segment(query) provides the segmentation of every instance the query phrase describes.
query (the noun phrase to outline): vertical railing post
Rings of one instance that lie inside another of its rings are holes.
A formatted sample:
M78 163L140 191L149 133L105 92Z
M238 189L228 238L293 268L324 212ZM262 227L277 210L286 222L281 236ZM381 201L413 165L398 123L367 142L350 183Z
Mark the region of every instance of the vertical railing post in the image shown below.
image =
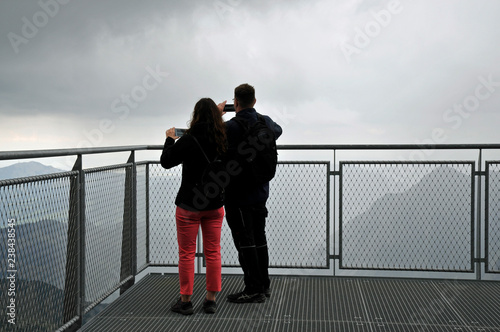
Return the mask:
M343 256L342 250L343 236L342 213L342 198L343 200L342 193L342 167L339 161L339 168L337 171L337 154L335 149L334 152L334 167L335 171L334 172L338 177L338 187L336 180L334 183L334 196L337 195L338 193L338 198L334 197L334 204L338 204L334 211L338 210L338 216L334 222L334 223L338 221L338 247L339 245L338 251L335 255L336 259L337 258L339 269L342 265ZM336 250L337 243L336 241L337 239L335 235L334 246L334 250ZM335 267L338 265L336 263Z
M136 170L135 153L133 150L127 162L132 164L132 166L126 168L126 175L124 201L123 227L122 236L122 248L121 271L120 277L121 281L125 280L131 276L132 278L123 285L120 290L121 295L135 283L135 277L137 269L137 258L136 237L137 233L136 220L136 179L137 175Z
M68 223L65 277L63 318L66 323L76 317L78 318L71 330L78 330L82 325L84 312L85 284L85 203L85 189L84 174L82 168L82 155L78 155L72 171L78 171L78 175L70 180L69 218Z
M481 202L482 198L482 180L483 176L482 167L482 149L479 149L478 172L479 176L477 178L477 195L476 193L477 200L476 209L477 207L476 216L476 253L475 257L476 265L476 279L481 281L482 277L482 249L481 251L482 243L481 238L482 234L481 229L482 225L481 220L481 212L482 206Z
M334 242L332 244L328 243L329 247L331 244L332 246L333 266L332 271L333 269L333 276L337 275L336 274L336 269L338 258L336 250L336 235L337 237L336 228L336 206L337 208L336 200L337 196L336 193L336 187L337 189L336 182L335 174L336 172L337 150L333 149L333 185L332 204L331 202L332 210L332 223L333 235L330 241Z
M137 166L135 158L135 151L132 151L129 159L128 163L132 163L132 167L131 194L131 217L132 215L131 224L131 275L135 277L137 273Z
M146 165L146 264L149 265L150 263L150 227L150 211L149 207L150 201L149 188L150 183L149 179L150 173L150 165L149 161Z
M330 250L331 248L330 229L330 222L331 224L330 215L331 211L330 208L331 204L330 199L331 194L330 192L330 188L331 168L329 163L327 164L326 177L326 233L327 231L326 238L326 250L327 268L330 268L331 264L331 259L332 255Z
M198 275L202 274L202 267L203 251L201 243L202 239L200 233L200 231L198 231L197 238L197 249L195 255L197 264L195 265L197 266L195 275L196 274Z
M83 320L85 305L86 279L85 280L86 274L86 200L85 173L83 169L83 163L82 156L78 155L79 159L80 159L78 168L80 181L80 210L79 227L79 247L80 257L79 264L80 272L79 276L80 280L79 284L80 286L80 304L79 306L81 314L82 320Z

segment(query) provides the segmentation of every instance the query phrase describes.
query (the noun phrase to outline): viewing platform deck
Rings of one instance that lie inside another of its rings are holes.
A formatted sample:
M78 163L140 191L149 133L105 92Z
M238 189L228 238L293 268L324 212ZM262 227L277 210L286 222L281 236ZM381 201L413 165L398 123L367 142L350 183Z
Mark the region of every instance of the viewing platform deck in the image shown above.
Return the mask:
M215 314L205 314L201 307L205 294L205 276L200 274L195 277L195 286L192 300L195 311L193 315L185 316L170 311L170 307L178 296L178 275L149 274L82 328L80 332L103 331L111 332L168 331L207 331L228 332L267 331L279 332L284 331L358 331L362 332L385 331L401 332L406 331L445 331L449 332L466 331L500 331L500 283L484 281L400 279L297 276L272 276L272 295L264 304L238 304L226 302L226 295L242 290L242 276L223 275L222 292L217 296L218 310Z

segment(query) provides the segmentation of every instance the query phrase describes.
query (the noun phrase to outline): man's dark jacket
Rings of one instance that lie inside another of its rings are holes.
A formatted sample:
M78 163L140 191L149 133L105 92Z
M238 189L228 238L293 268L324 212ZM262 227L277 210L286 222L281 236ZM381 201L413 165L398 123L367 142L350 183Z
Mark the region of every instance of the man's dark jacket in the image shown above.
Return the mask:
M262 204L266 202L269 196L269 183L260 184L256 183L249 183L243 178L237 178L236 181L231 181L225 192L225 204L232 206L242 206L258 204ZM237 154L238 147L242 141L245 130L234 118L226 122L227 137L228 143L228 154L229 160ZM254 108L247 108L238 112L235 117L247 121L248 126L251 126L258 121L257 113ZM282 128L268 116L262 115L267 125L274 133L276 140L282 133Z

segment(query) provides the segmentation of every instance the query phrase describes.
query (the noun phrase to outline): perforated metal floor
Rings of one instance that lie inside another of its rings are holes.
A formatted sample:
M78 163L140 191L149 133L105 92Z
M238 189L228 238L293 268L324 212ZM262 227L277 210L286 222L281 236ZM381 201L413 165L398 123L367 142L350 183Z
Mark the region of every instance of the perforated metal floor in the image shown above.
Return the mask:
M244 332L255 331L410 331L500 331L500 282L492 282L391 279L356 279L321 277L272 277L272 297L262 304L234 304L225 301L225 295L242 290L242 276L223 276L223 290L218 296L218 312L213 315L205 314L200 307L204 297L204 275L196 276L193 303L196 312L190 316L183 316L172 312L168 309L178 296L178 275L148 275L82 328L81 332L100 331L215 331L219 332L230 331Z

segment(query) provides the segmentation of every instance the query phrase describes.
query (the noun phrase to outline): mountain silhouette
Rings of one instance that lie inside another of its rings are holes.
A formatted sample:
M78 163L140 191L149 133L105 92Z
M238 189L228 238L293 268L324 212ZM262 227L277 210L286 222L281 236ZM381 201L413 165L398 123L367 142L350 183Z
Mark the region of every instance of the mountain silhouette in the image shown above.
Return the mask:
M424 270L457 270L464 271L470 269L471 250L471 176L463 173L450 166L438 166L431 172L423 176L420 181L401 192L390 192L375 200L368 209L357 215L344 216L342 249L344 266L362 268L371 267L384 269L397 268ZM347 197L343 201L344 206L357 204Z
M65 172L59 169L36 162L31 161L29 162L23 162L0 168L0 180L14 179L17 178L32 176L42 175L54 173Z

